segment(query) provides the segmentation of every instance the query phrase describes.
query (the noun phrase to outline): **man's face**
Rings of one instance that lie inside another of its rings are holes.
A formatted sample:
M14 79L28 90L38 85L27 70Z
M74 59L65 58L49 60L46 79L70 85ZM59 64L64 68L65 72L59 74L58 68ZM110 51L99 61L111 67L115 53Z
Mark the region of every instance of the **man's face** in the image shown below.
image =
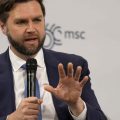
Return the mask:
M28 1L30 2L22 3L17 3L13 9L9 12L9 16L4 28L6 31L5 33L7 36L11 45L11 49L12 49L14 53L28 56L35 55L43 45L45 37L45 24L44 17L42 12L41 7L37 1Z

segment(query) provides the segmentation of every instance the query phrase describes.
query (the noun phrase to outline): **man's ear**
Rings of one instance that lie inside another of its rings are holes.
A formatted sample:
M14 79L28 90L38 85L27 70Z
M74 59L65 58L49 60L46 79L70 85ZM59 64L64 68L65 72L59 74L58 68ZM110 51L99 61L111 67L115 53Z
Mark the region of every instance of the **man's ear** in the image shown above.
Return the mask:
M4 35L5 34L6 36L7 31L5 23L4 24L1 20L0 23L0 28Z

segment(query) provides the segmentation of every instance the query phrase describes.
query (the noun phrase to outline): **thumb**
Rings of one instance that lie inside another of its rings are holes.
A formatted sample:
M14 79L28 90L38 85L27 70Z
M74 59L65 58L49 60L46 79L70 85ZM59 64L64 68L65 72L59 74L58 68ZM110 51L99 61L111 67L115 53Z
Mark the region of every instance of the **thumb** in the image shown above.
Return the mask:
M44 85L44 89L49 92L54 94L55 92L54 88L52 86L48 85Z

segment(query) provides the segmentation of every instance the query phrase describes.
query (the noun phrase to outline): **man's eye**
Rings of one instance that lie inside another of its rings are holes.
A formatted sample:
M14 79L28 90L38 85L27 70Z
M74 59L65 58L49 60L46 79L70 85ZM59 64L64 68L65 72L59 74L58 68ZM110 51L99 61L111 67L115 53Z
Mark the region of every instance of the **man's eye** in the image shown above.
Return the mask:
M16 21L16 24L21 25L28 24L26 23L28 22L24 21L20 20L22 21Z
M35 19L32 21L37 22L41 22L43 20L39 19Z

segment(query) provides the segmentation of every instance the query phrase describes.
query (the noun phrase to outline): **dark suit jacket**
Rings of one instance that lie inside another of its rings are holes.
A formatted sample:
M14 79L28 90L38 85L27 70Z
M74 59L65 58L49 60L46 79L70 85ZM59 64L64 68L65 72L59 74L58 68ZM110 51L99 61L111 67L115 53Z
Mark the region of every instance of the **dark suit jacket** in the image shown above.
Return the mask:
M14 89L13 76L11 64L9 57L8 49L6 52L0 55L0 120L6 120L6 116L14 111L15 111L15 96ZM85 59L79 56L67 54L56 52L49 50L43 49L44 53L45 62L47 70L48 78L50 85L53 85L51 86L56 87L58 83L59 78L58 74L58 70L57 67L60 62L64 64L66 70L66 67L68 62L72 62L73 63L75 68L79 65L82 66L83 72L82 70L81 80L85 75L89 75L89 72L87 62ZM87 106L87 120L106 120L106 119L102 111L101 110L93 91L91 88L91 86L90 79L85 86L82 93L82 98L85 102ZM73 120L70 114L69 113L67 105L53 96L52 95L54 104L59 120Z

